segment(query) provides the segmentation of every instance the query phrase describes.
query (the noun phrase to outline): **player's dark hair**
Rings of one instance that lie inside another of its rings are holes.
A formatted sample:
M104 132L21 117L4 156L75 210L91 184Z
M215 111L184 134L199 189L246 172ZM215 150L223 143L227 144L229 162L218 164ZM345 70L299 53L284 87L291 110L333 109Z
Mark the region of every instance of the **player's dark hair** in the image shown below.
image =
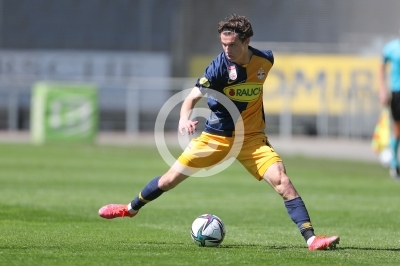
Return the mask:
M243 16L240 16L235 14L231 14L230 17L226 18L218 24L218 33L220 33L226 31L230 31L234 32L238 35L240 40L243 42L248 38L252 37L253 36L253 32L251 24L248 19Z

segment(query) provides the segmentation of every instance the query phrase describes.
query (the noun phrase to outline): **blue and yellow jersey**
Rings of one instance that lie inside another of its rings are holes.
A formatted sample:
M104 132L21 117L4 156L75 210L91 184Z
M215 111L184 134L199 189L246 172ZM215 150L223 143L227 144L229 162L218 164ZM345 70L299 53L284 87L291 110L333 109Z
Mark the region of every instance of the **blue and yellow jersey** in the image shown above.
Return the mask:
M386 44L384 48L383 49L383 59L385 63L391 62L390 86L391 90L396 92L400 91L400 39L396 39Z
M263 106L263 85L270 70L275 60L271 50L262 51L249 46L253 54L250 61L247 65L239 65L228 60L224 52L218 55L205 70L204 76L198 79L196 85L203 94L207 93L207 97L208 105L211 111L210 116L206 122L205 128L205 132L228 137L232 136L235 129L235 119L231 117L229 112L213 93L215 91L222 93L230 99L238 109L242 117L243 121L245 134L256 132L263 132L265 128L265 120Z

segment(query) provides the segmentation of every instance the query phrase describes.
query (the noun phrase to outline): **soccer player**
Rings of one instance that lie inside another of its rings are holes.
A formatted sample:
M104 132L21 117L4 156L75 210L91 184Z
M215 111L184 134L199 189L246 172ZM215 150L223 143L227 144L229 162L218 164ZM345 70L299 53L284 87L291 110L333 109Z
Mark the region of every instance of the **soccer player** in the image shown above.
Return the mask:
M182 134L194 134L198 121L189 120L192 110L201 97L207 93L207 98L211 114L206 122L204 130L198 138L193 139L172 167L165 174L150 181L136 197L128 204L111 204L101 207L98 215L109 220L118 217L133 217L146 204L172 189L189 177L188 170L208 168L219 163L235 146L234 138L242 134L243 138L243 143L236 158L257 180L265 180L283 198L285 206L290 217L297 226L308 246L309 250L322 250L335 248L341 238L337 236L316 236L307 210L303 201L286 174L285 167L281 159L269 142L264 132L265 126L262 91L263 85L274 62L273 54L270 50L262 51L248 45L253 34L251 23L245 17L233 14L218 24L218 30L223 50L211 63L205 70L204 76L198 79L196 84L182 104L178 131ZM236 106L240 113L240 117L234 117L223 102L227 99ZM242 128L235 127L241 116ZM183 169L179 170L175 165L180 165ZM219 93L226 95L221 97Z
M380 85L380 92L379 94L381 103L385 106L389 105L393 119L392 132L390 143L390 148L392 152L392 158L389 171L391 177L397 180L400 180L400 174L398 156L398 149L400 138L400 38L391 41L386 44L383 49L383 59L381 64L379 73ZM386 81L387 66L390 62L391 66L390 79L389 87ZM391 95L388 94L389 90L391 91ZM399 32L400 34L400 27Z

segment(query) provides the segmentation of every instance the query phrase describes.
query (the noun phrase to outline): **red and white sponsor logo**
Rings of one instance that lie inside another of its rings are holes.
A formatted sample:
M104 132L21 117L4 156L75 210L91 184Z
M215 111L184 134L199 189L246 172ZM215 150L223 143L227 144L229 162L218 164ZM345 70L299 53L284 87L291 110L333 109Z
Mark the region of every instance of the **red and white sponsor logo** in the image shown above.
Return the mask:
M237 78L237 76L236 67L233 65L228 67L229 79L232 80L236 80Z

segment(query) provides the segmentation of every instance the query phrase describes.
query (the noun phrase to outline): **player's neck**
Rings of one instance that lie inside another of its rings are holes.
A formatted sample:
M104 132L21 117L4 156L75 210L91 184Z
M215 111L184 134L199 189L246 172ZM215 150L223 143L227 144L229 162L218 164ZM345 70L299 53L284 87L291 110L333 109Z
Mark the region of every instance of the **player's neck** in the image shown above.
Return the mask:
M250 50L252 49L247 49L247 52L244 53L242 59L237 62L236 63L243 66L247 65L250 61L253 54L254 53Z

